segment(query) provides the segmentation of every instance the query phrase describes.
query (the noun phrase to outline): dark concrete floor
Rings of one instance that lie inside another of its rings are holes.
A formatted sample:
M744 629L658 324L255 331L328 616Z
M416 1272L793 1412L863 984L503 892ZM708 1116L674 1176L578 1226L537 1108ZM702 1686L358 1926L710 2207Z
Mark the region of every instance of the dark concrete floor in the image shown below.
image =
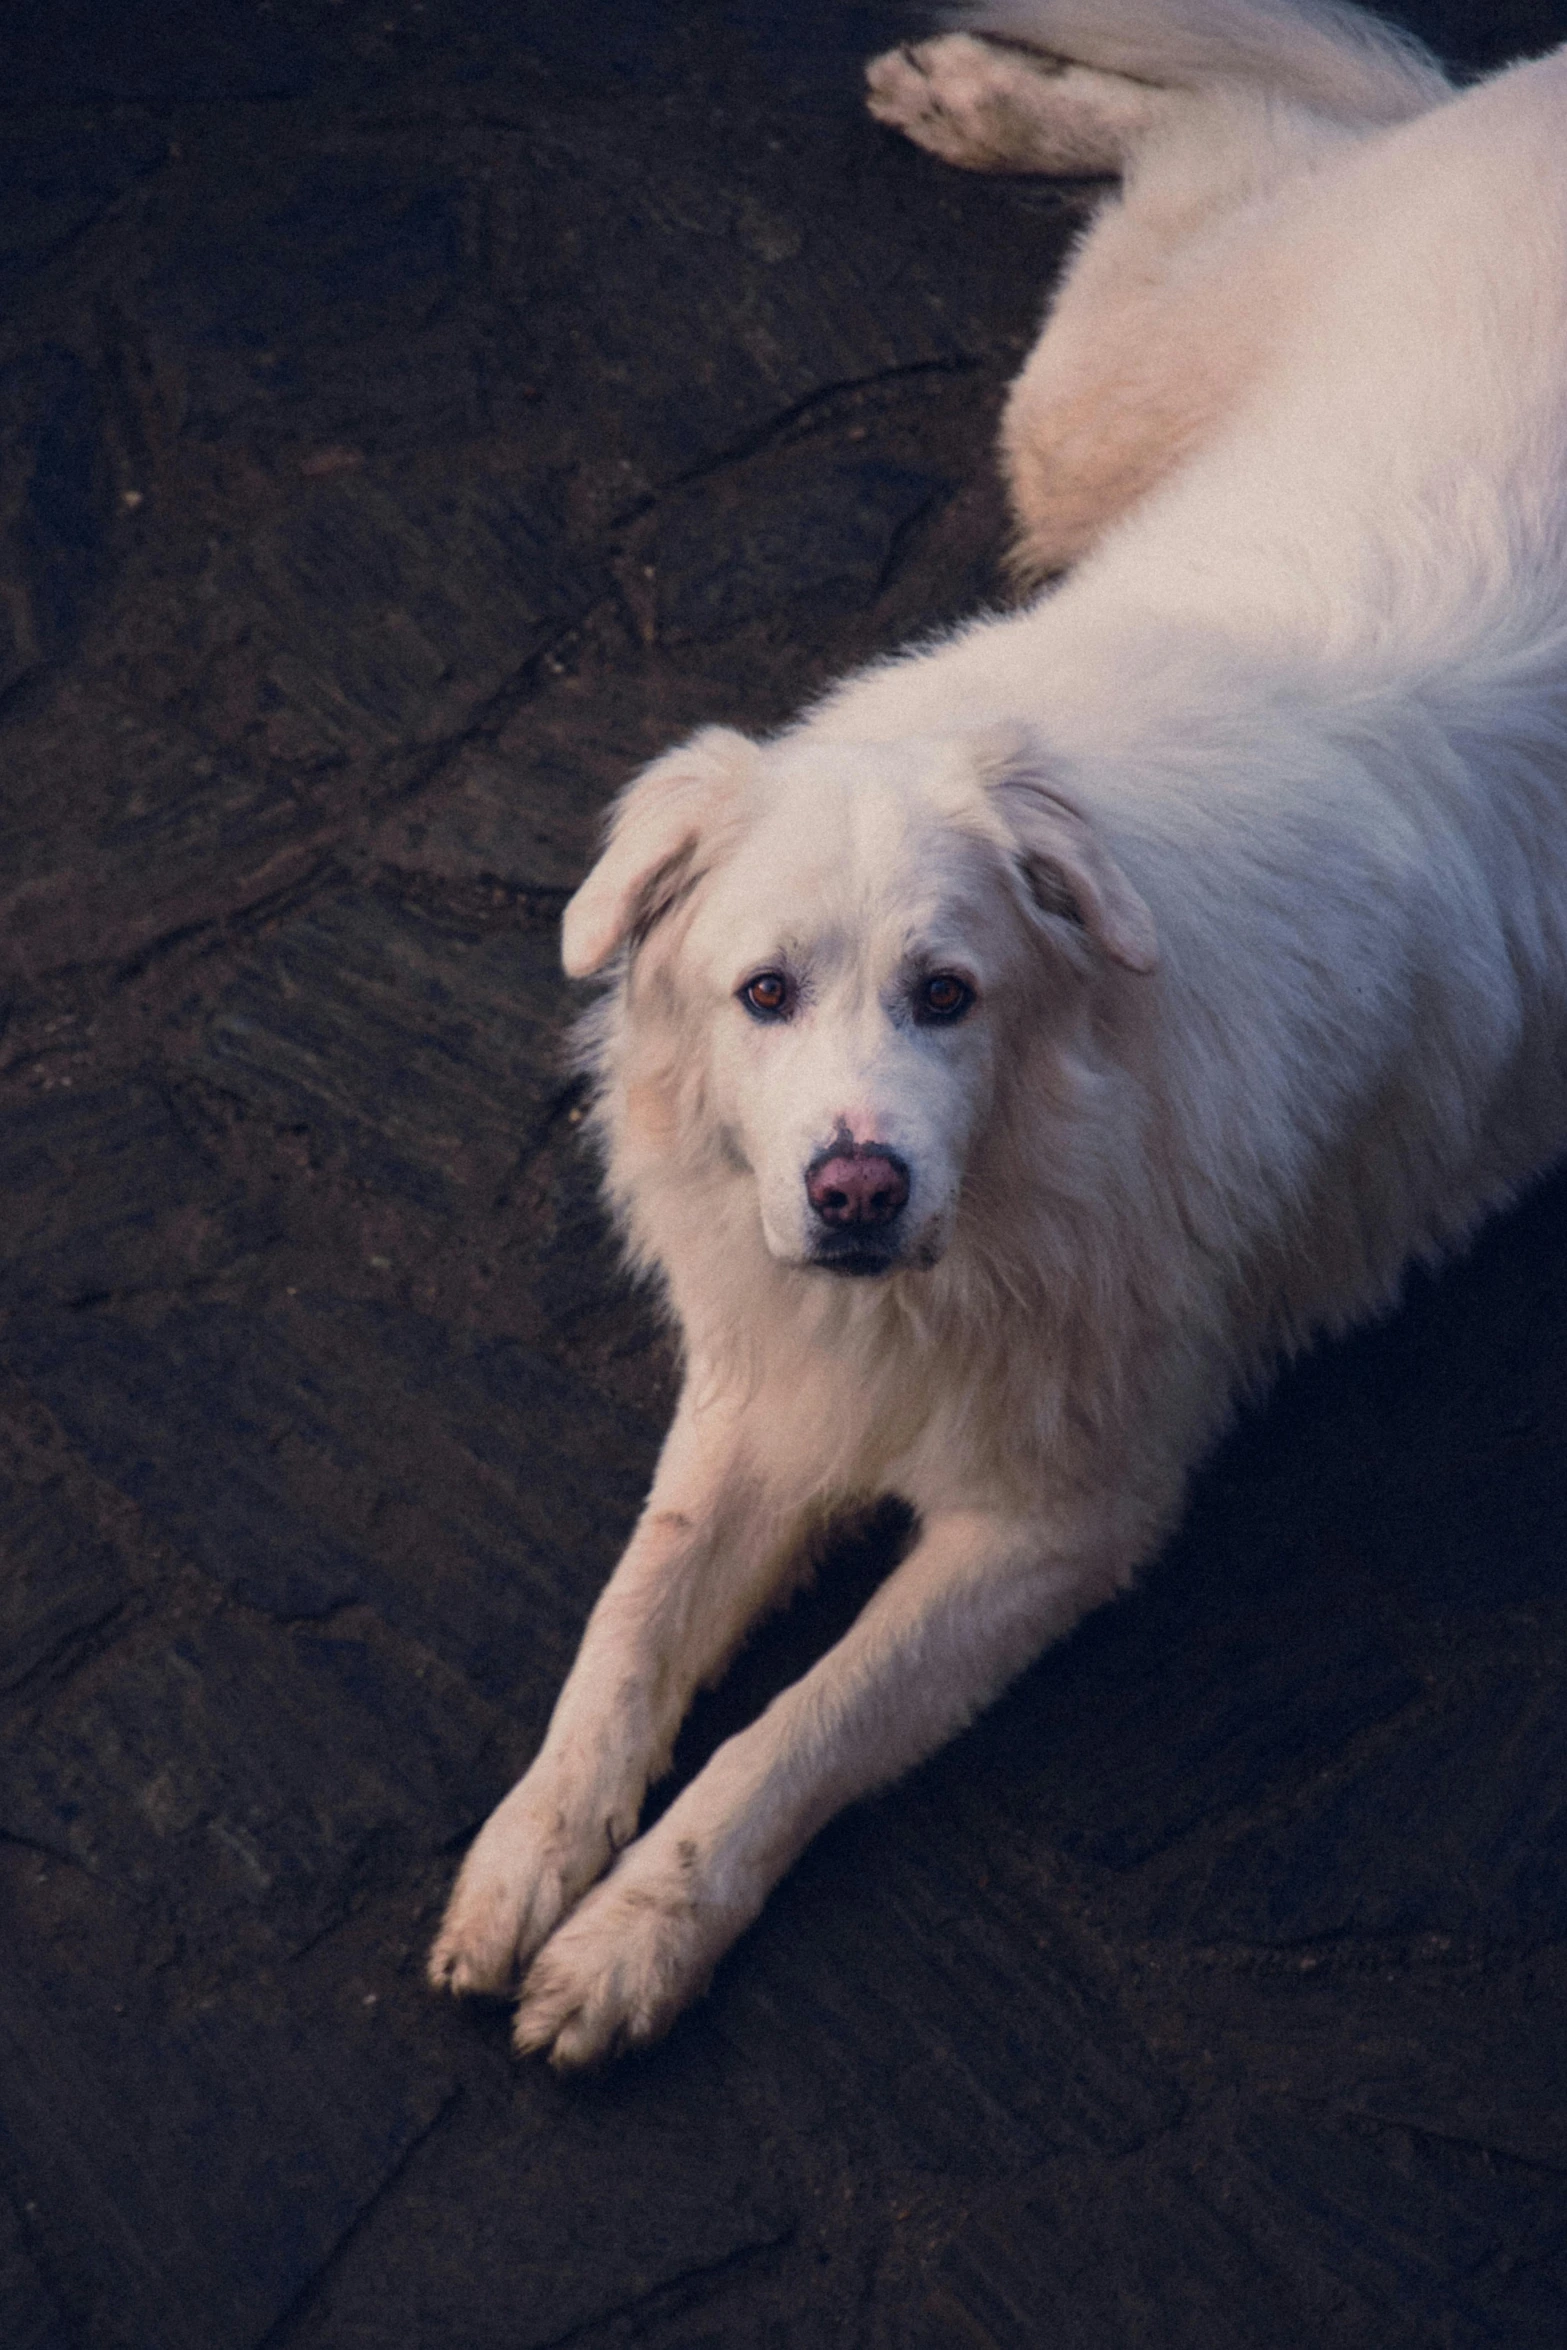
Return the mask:
M1213 1461L1169 1557L928 1770L829 1830L662 2050L585 2084L512 2062L502 2013L436 2003L420 1965L457 1853L534 1746L586 1610L636 1506L670 1394L664 1345L617 1277L576 1143L554 927L607 793L698 719L769 722L846 665L997 592L994 412L1087 192L948 175L859 114L857 60L907 26L883 1L15 0L0 33L0 908L0 1640L0 2341L7 2350L817 2350L1386 2350L1567 2341L1567 1577L1567 1181L1548 1185L1384 1328L1301 1366ZM891 1523L846 1547L691 1724L682 1770L834 1634L888 1560ZM1411 17L1470 62L1567 34L1567 6L1450 2Z

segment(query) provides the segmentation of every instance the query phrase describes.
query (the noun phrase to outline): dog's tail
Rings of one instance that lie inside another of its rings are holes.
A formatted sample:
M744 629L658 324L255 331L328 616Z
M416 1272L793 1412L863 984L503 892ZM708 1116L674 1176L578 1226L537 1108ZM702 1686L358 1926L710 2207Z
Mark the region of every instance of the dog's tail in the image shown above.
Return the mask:
M1392 123L1428 110L1452 87L1435 58L1413 37L1340 0L965 0L949 18L955 28L1011 40L1064 59L1162 86L1193 87L1215 83L1259 84L1334 116L1374 123Z

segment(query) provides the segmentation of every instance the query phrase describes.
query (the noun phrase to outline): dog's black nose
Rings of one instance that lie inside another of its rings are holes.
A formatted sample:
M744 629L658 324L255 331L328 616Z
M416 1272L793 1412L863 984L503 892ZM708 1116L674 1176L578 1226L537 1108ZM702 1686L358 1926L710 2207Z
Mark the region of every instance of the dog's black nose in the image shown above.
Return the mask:
M893 1153L874 1145L858 1145L851 1151L840 1150L813 1165L806 1173L806 1190L813 1210L822 1223L830 1227L890 1225L907 1203L910 1187L906 1167Z

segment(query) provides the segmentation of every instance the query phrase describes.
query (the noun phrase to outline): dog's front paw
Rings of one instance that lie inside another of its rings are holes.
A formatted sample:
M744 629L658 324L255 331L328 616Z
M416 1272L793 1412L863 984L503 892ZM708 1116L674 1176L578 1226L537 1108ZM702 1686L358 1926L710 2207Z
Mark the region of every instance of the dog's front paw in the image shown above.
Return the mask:
M681 1883L663 1887L654 1873L637 1867L633 1858L586 1899L542 1949L525 1979L513 2039L519 2053L548 2052L553 2066L563 2070L588 2066L661 2037L684 2007L702 1992L737 1926L695 1899Z
M553 1798L531 1772L492 1814L469 1851L454 1888L428 1964L432 1986L459 1994L509 1995L530 1960L610 1859L617 1841L617 1822L599 1812L582 1813ZM628 1820L618 1841L632 1831Z

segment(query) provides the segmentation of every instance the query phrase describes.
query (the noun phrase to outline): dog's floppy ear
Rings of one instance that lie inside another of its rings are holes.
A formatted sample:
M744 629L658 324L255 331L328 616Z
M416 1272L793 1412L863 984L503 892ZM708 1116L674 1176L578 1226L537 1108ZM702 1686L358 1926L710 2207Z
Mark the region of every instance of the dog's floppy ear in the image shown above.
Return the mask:
M732 729L708 727L646 769L622 795L613 811L605 850L564 910L561 958L568 977L581 978L599 971L629 937L645 934L689 884L703 842L721 825L754 758L756 746Z
M980 739L980 771L1002 814L1029 890L1040 910L1072 919L1107 956L1136 974L1154 971L1160 955L1152 912L1101 842L1092 824L1046 776L1040 759L1022 734L1007 728Z

